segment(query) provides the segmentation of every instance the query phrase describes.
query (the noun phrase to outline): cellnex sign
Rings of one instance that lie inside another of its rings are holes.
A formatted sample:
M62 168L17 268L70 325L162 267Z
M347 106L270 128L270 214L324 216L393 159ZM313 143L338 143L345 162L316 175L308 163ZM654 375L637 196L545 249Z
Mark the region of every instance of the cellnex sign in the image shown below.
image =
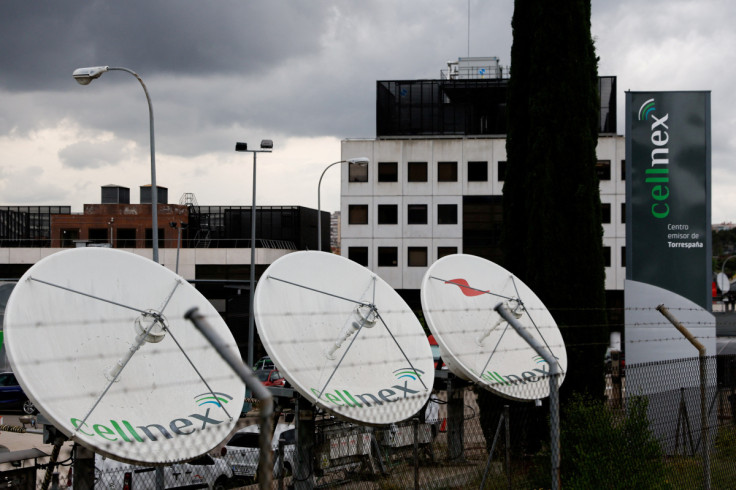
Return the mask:
M710 172L710 92L626 92L626 197L627 203L626 278L671 290L709 310L711 302Z
M160 440L189 435L201 430L205 430L210 426L215 426L229 421L222 407L233 398L225 393L205 393L194 397L198 413L194 413L167 421L158 421L135 425L129 421L122 418L118 420L112 419L104 421L86 421L76 418L71 418L70 421L76 432L89 437L98 437L107 441L134 442L154 442Z

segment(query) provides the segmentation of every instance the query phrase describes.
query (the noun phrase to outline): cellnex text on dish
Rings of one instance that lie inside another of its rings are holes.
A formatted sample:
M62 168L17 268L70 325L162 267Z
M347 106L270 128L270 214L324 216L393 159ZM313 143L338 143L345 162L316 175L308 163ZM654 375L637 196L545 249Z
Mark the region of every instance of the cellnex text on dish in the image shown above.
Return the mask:
M520 375L514 374L508 374L502 375L495 371L487 371L479 377L491 384L501 384L509 386L520 384L535 383L549 376L548 364L540 364L541 368L535 368L530 371L523 371Z
M93 424L83 423L81 419L71 418L71 423L78 432L90 437L98 436L109 441L142 442L147 441L158 441L160 437L171 439L175 436L182 436L189 435L199 430L204 430L209 426L218 425L226 421L210 417L210 408L203 414L192 414L187 417L173 419L166 426L156 423L134 426L128 420L110 420L108 425L97 423Z
M408 388L406 381L403 385L393 385L392 387L379 390L377 394L367 393L354 395L346 389L335 389L334 392L324 392L322 395L324 399L337 406L357 407L370 407L373 405L382 405L386 403L396 402L400 399L420 395L421 391ZM318 399L320 396L320 391L313 388L310 389Z

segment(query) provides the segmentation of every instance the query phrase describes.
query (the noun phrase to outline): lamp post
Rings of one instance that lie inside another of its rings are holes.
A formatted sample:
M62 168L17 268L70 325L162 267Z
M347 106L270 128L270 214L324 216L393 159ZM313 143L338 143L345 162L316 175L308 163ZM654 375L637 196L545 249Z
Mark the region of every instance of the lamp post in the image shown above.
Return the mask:
M320 177L318 185L318 250L322 252L321 216L321 185L322 179L326 171L333 166L341 163L345 163L354 164L364 167L369 164L369 159L365 157L360 157L346 160L341 160L333 163L327 166L323 171Z
M256 221L256 154L261 152L270 153L273 148L273 144L272 140L262 140L260 146L260 150L248 150L247 143L241 142L236 142L235 151L242 152L249 152L253 154L253 184L251 214L251 248L250 271L249 316L248 345L248 365L253 368L254 362L254 320L253 307L255 283L255 243Z
M73 73L74 78L80 85L87 85L94 79L99 78L105 71L124 71L136 77L140 83L143 89L147 99L149 111L150 148L151 176L152 230L152 247L153 261L159 263L158 226L158 201L156 180L155 157L154 120L152 105L146 86L139 75L128 68L120 67L98 66L75 69Z

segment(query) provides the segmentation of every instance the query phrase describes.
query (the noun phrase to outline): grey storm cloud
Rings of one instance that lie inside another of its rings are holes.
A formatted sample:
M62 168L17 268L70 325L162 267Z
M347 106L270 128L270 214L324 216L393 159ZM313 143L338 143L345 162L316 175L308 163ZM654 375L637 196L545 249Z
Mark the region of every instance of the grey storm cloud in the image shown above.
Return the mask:
M75 67L102 64L133 65L136 71L146 73L203 75L257 72L272 63L302 56L319 48L317 37L306 34L323 30L326 19L319 7L320 2L267 2L174 0L110 2L98 0L72 0L61 2L48 1L31 5L25 2L3 2L0 23L4 47L0 52L0 64L3 68L0 87L13 91L58 89L58 76L68 77Z
M22 110L0 114L0 134L13 130L23 134L66 117L85 128L114 132L117 137L142 143L147 140L147 111L141 89L127 73L109 73L84 88L74 83L71 74L74 68L99 65L120 66L135 70L145 81L153 103L157 149L178 156L197 156L231 147L233 129L258 128L264 137L295 136L373 137L375 130L375 82L383 78L435 78L446 61L467 54L467 1L429 1L421 16L417 14L421 1L376 0L369 2L346 2L335 0L256 1L208 0L174 0L110 2L97 0L34 3L4 2L0 7L0 26L4 49L0 51L0 100L6 99L4 104L22 105ZM512 0L490 7L473 0L477 26L476 37L494 40L490 46L475 46L483 55L508 53ZM482 28L490 21L506 26L503 30Z
M65 167L76 169L89 169L115 165L125 158L129 157L131 152L127 148L124 142L117 140L110 140L97 142L93 141L82 141L74 143L64 148L59 151L59 158Z

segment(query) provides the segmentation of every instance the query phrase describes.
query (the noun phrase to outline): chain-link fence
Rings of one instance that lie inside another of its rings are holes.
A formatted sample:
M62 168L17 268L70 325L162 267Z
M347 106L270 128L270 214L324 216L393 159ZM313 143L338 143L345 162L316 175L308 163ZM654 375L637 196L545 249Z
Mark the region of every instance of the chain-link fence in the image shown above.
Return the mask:
M391 426L371 427L345 422L312 407L297 414L288 408L277 422L272 445L274 488L313 488L318 487L382 489L405 488L552 488L551 454L548 403L508 401L449 376L450 391L441 377L428 404L415 418ZM560 488L733 488L736 477L736 356L706 357L705 416L701 417L700 358L631 365L624 371L607 374L607 390L604 402L574 396L563 398L560 408ZM157 477L156 468L129 465L94 455L94 488L157 488L157 478L162 478L164 488L256 488L259 467L258 430L255 417L242 418L239 429L210 454L189 462L165 466ZM34 483L12 478L12 470L3 471L0 487L40 488L46 462L40 459ZM73 461L67 458L55 470L61 488L76 477L70 471ZM299 425L312 433L297 445Z

